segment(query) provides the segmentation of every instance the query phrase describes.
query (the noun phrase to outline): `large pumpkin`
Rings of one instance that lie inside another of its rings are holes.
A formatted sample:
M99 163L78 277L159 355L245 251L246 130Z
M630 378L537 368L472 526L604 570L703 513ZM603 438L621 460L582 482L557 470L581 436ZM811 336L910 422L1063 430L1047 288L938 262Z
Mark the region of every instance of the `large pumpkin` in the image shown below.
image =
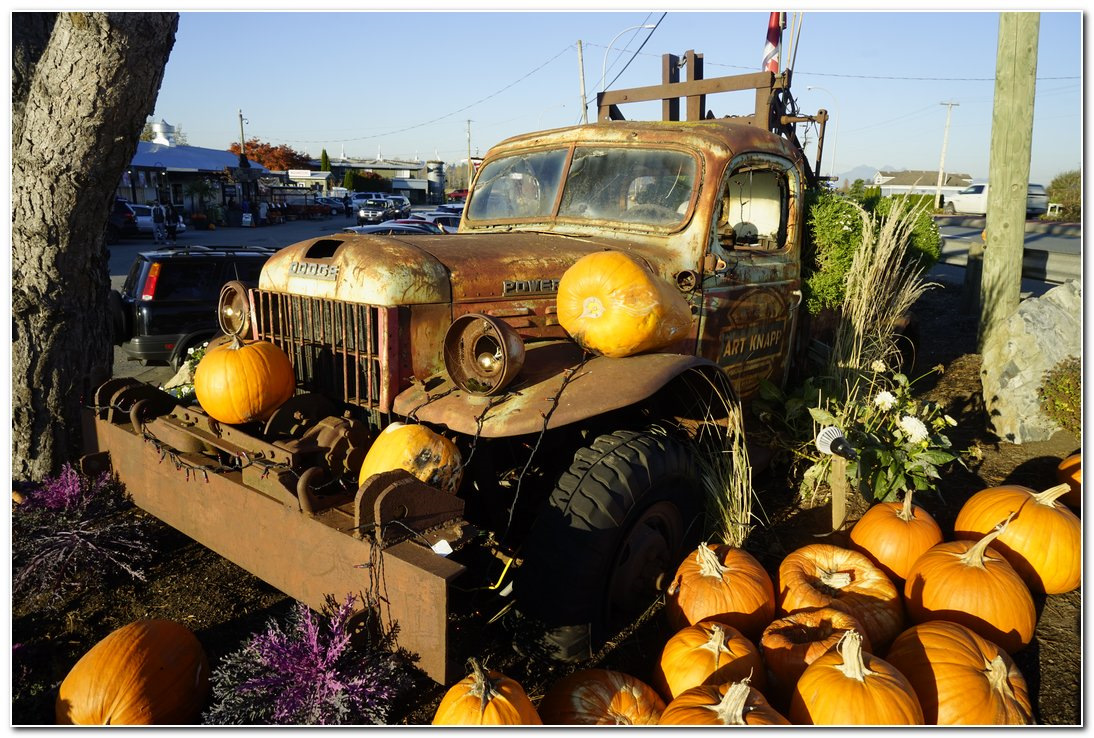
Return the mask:
M938 544L921 556L913 566L904 587L905 602L911 619L918 624L932 620L948 620L962 624L1013 654L1031 643L1036 624L1036 611L1031 594L1019 575L1001 554L988 546L1005 527L1005 523L977 542L960 540Z
M56 721L60 724L95 725L179 725L196 723L209 693L209 665L201 644L191 631L181 624L166 620L139 620L117 629L98 642L78 660L61 683L55 705Z
M519 683L499 672L485 669L473 658L470 662L472 673L449 689L441 700L432 722L433 725L475 726L488 725L541 725L542 721L532 703Z
M959 512L955 522L955 537L978 540L1014 512L1014 517L991 545L1005 557L1033 592L1052 594L1066 593L1078 587L1081 579L1082 564L1081 560L1082 544L1081 524L1077 516L1057 500L1071 489L1068 484L1060 484L1040 493L1020 485L1009 485L981 490L968 499Z
M903 630L904 615L899 593L890 579L862 553L828 544L809 544L786 556L778 569L779 585L778 602L781 614L789 614L803 609L830 607L849 612L861 623L870 642L875 648L882 649Z
M789 716L793 724L816 725L916 725L924 723L923 712L911 683L890 663L862 651L860 637L854 630L845 634L838 647L827 652L812 663L801 676L793 691Z
M539 712L545 725L657 725L666 704L653 688L640 680L623 672L601 669L586 669L567 676L552 685L539 705Z
M908 489L902 503L882 502L874 505L861 517L851 530L850 537L853 547L864 554L893 580L904 580L914 561L929 548L943 541L943 534L936 521L922 508L912 504L913 492Z
M1057 467L1056 472L1057 482L1069 484L1070 490L1059 499L1070 507L1077 509L1081 508L1081 486L1082 482L1081 461L1081 454L1074 454L1063 459Z
M960 624L941 620L936 620L914 626L897 637L887 654L885 659L907 677L917 694L927 723L941 725L1024 725L1033 723L1032 708L1025 680L1009 655L998 646Z
M670 623L676 631L705 619L716 619L732 626L749 638L755 639L774 616L775 605L773 584L769 575L756 558L746 551L726 545L702 544L679 565L668 590L665 608Z
M454 492L458 489L462 476L461 454L453 442L423 425L395 423L390 424L379 434L370 447L363 462L359 476L359 484L363 484L371 475L395 469L404 469L422 481L439 489Z
M661 716L660 725L790 725L789 721L769 704L761 693L750 685L747 678L740 681L702 685L686 690L668 704Z
M782 697L788 696L790 690L811 663L838 644L846 632L854 630L863 637L863 650L869 652L873 649L857 618L845 611L830 607L821 607L796 611L772 622L764 631L760 644L764 660L772 677L773 687Z
M557 297L557 314L560 325L586 350L609 357L622 357L663 347L686 336L691 324L691 308L676 286L659 277L642 259L617 251L599 251L584 256L566 270L559 281Z
M223 423L232 425L266 419L295 392L295 380L291 363L284 351L274 344L266 341L245 342L234 336L229 344L209 349L198 364L194 376L194 391L200 406L211 417Z
M671 637L666 644L654 672L654 686L668 699L673 699L686 690L705 683L719 684L751 677L757 681L757 687L763 689L765 678L764 665L757 647L733 627L714 620L705 620L683 629Z

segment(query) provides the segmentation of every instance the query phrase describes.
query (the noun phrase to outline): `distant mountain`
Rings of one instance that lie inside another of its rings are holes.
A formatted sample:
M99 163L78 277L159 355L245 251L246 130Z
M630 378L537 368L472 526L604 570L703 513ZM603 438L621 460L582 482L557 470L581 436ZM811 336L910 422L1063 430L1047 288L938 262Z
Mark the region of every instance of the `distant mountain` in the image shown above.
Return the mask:
M879 170L888 170L892 167L877 167L865 165L860 165L848 170L844 171L838 174L837 187L841 187L845 179L849 185L857 179L863 179L866 183L870 182Z

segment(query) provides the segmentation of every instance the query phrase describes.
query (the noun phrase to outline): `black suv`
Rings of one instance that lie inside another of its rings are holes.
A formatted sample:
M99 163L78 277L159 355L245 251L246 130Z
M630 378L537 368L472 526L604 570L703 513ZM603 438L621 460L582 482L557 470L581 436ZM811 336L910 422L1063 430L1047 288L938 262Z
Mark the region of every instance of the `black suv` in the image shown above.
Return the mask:
M166 248L139 253L135 259L121 291L111 290L110 307L115 342L130 359L145 362L168 363L177 370L186 358L188 349L199 346L219 332L216 310L220 289L228 281L239 280L251 287L257 286L261 267L277 249L258 247L219 247L190 246Z
M113 204L108 220L106 239L108 243L116 243L121 237L136 237L139 233L135 213L128 201L117 197Z

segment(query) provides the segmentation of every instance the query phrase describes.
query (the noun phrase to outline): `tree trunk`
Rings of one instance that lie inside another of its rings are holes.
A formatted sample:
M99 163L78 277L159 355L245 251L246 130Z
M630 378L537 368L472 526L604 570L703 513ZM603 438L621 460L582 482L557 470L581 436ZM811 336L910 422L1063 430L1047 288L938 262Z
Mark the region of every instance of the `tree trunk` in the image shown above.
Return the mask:
M13 98L13 110L20 113L13 126L12 199L12 478L38 481L80 453L80 408L97 385L111 374L113 352L107 302L109 287L108 258L104 237L116 187L134 154L142 126L151 113L178 25L178 13L58 13L45 47L20 42L42 26L33 13L13 16L13 47L25 51L12 59L16 78L30 79L23 87L24 99Z

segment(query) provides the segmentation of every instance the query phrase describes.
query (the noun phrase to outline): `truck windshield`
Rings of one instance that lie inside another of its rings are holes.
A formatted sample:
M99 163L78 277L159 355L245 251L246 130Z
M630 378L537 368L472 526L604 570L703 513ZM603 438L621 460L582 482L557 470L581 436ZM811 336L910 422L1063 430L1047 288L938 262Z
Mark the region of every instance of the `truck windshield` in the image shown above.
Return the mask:
M561 200L557 217L569 219L595 219L664 227L677 225L683 221L693 197L697 161L690 155L681 151L616 147L577 147L564 182L561 173L569 151L561 149L519 154L490 161L479 174L468 206L469 220L501 220L551 217L562 186Z

